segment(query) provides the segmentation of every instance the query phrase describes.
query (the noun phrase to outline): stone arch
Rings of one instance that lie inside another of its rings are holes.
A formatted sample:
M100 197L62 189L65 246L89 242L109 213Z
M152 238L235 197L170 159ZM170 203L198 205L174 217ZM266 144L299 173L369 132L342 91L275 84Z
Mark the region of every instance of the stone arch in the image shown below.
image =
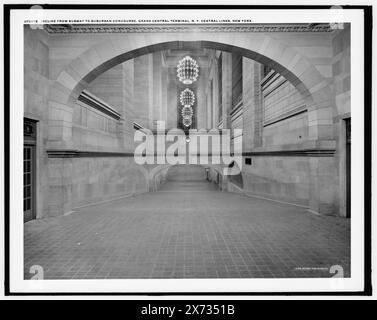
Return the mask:
M153 167L148 173L149 187L149 191L156 191L157 188L155 178L159 173L165 170L167 171L171 165L169 164L163 164Z
M50 112L50 122L49 126L54 128L50 133L51 140L56 143L50 147L69 147L72 142L72 129L66 125L72 115L72 105L82 91L99 75L116 65L141 55L172 48L186 49L200 47L215 49L225 51L239 52L244 56L271 67L290 81L306 100L310 125L309 132L312 141L321 138L321 132L318 125L331 125L332 115L331 107L333 102L331 95L331 90L327 79L323 77L312 63L295 49L265 34L245 33L235 36L231 33L205 33L160 33L129 35L119 38L110 37L110 39L96 44L74 59L59 75L52 85L50 92L50 109L59 109L59 112ZM326 139L331 133L326 131ZM58 120L56 114L60 115Z
M149 171L148 176L149 174L149 179L153 179L154 176L164 169L166 169L172 165L168 164L160 164L162 165L158 165L154 167Z
M200 164L193 164L187 163L185 164L179 164L171 165L168 169L166 173L167 180L180 181L205 181L206 179L205 169L206 165Z
M281 42L268 36L264 35L263 41L256 41L252 39L246 44L244 38L240 39L233 37L225 39L221 36L221 41L201 40L186 41L179 40L155 43L151 40L152 45L144 41L145 46L136 46L131 43L124 44L110 40L102 42L88 49L74 60L60 73L55 82L56 86L65 89L65 94L69 93L65 100L65 104L77 98L81 91L86 88L88 84L101 74L118 64L142 55L168 49L181 49L185 50L194 49L199 47L225 51L238 52L244 56L271 67L282 75L295 86L300 93L307 97L311 96L313 85L318 84L326 80L309 60L304 56L291 47L286 46Z

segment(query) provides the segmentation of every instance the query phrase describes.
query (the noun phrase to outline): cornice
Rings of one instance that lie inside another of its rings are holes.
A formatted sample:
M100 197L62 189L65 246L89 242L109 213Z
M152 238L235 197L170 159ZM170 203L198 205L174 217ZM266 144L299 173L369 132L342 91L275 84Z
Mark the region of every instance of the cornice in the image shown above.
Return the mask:
M89 33L161 33L194 32L244 32L242 33L260 32L333 32L329 24L249 24L245 25L223 24L190 25L178 24L158 24L140 25L110 24L45 24L44 28L48 33L53 34Z

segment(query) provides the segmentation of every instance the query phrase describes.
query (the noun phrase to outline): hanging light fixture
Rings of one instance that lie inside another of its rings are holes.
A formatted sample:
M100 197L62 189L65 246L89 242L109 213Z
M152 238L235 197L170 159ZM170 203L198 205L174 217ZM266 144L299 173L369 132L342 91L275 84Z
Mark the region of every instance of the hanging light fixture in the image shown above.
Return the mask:
M184 126L188 127L192 124L192 120L190 116L189 118L183 118L183 119L182 121Z
M186 105L186 106L183 107L181 111L183 117L189 117L191 118L193 114L193 110L191 106Z
M177 66L177 75L180 81L185 84L191 84L197 80L199 73L199 67L197 63L194 59L189 56L185 56L182 60L180 60Z
M180 97L180 101L181 105L186 106L186 105L190 106L194 105L195 101L195 95L193 91L188 88L187 88L181 92Z

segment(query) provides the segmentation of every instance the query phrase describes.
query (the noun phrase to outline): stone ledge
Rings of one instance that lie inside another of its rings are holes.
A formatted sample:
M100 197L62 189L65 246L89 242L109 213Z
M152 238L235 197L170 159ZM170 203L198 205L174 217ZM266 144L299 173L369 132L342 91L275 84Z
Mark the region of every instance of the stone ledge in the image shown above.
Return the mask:
M279 156L302 157L330 157L334 156L335 149L324 148L320 149L319 148L315 149L279 150L271 151L260 151L244 152L239 155L243 156ZM134 153L130 152L116 152L94 151L85 151L75 150L69 149L61 150L55 149L57 150L47 150L48 158L77 158L90 157L134 157ZM211 157L214 155L221 156L221 153L209 153L207 157ZM164 155L166 154L161 154L155 153L154 156ZM200 152L196 155L200 157Z
M290 150L270 151L248 152L242 153L243 156L279 156L300 157L333 157L336 150L334 149L303 149L301 150Z
M86 157L132 157L135 155L131 152L117 152L95 151L84 151L68 149L57 149L53 150L49 149L51 150L46 150L47 153L49 158L66 158L81 157L79 158Z
M284 151L307 150L320 149L318 150L327 149L335 150L336 148L336 141L334 140L309 140L298 143L297 143L281 145L265 147L258 147L244 152L257 152Z

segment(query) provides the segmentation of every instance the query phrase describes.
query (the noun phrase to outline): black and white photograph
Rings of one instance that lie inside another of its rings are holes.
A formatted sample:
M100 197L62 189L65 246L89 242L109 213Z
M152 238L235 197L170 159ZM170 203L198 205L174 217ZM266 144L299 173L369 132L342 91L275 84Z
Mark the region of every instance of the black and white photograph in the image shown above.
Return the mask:
M91 292L158 293L171 292L356 292L365 290L366 276L365 225L368 221L364 200L364 121L372 105L365 105L364 62L364 11L335 6L324 9L189 9L121 9L85 10L44 8L42 4L11 11L10 19L9 192L9 260L10 292Z

